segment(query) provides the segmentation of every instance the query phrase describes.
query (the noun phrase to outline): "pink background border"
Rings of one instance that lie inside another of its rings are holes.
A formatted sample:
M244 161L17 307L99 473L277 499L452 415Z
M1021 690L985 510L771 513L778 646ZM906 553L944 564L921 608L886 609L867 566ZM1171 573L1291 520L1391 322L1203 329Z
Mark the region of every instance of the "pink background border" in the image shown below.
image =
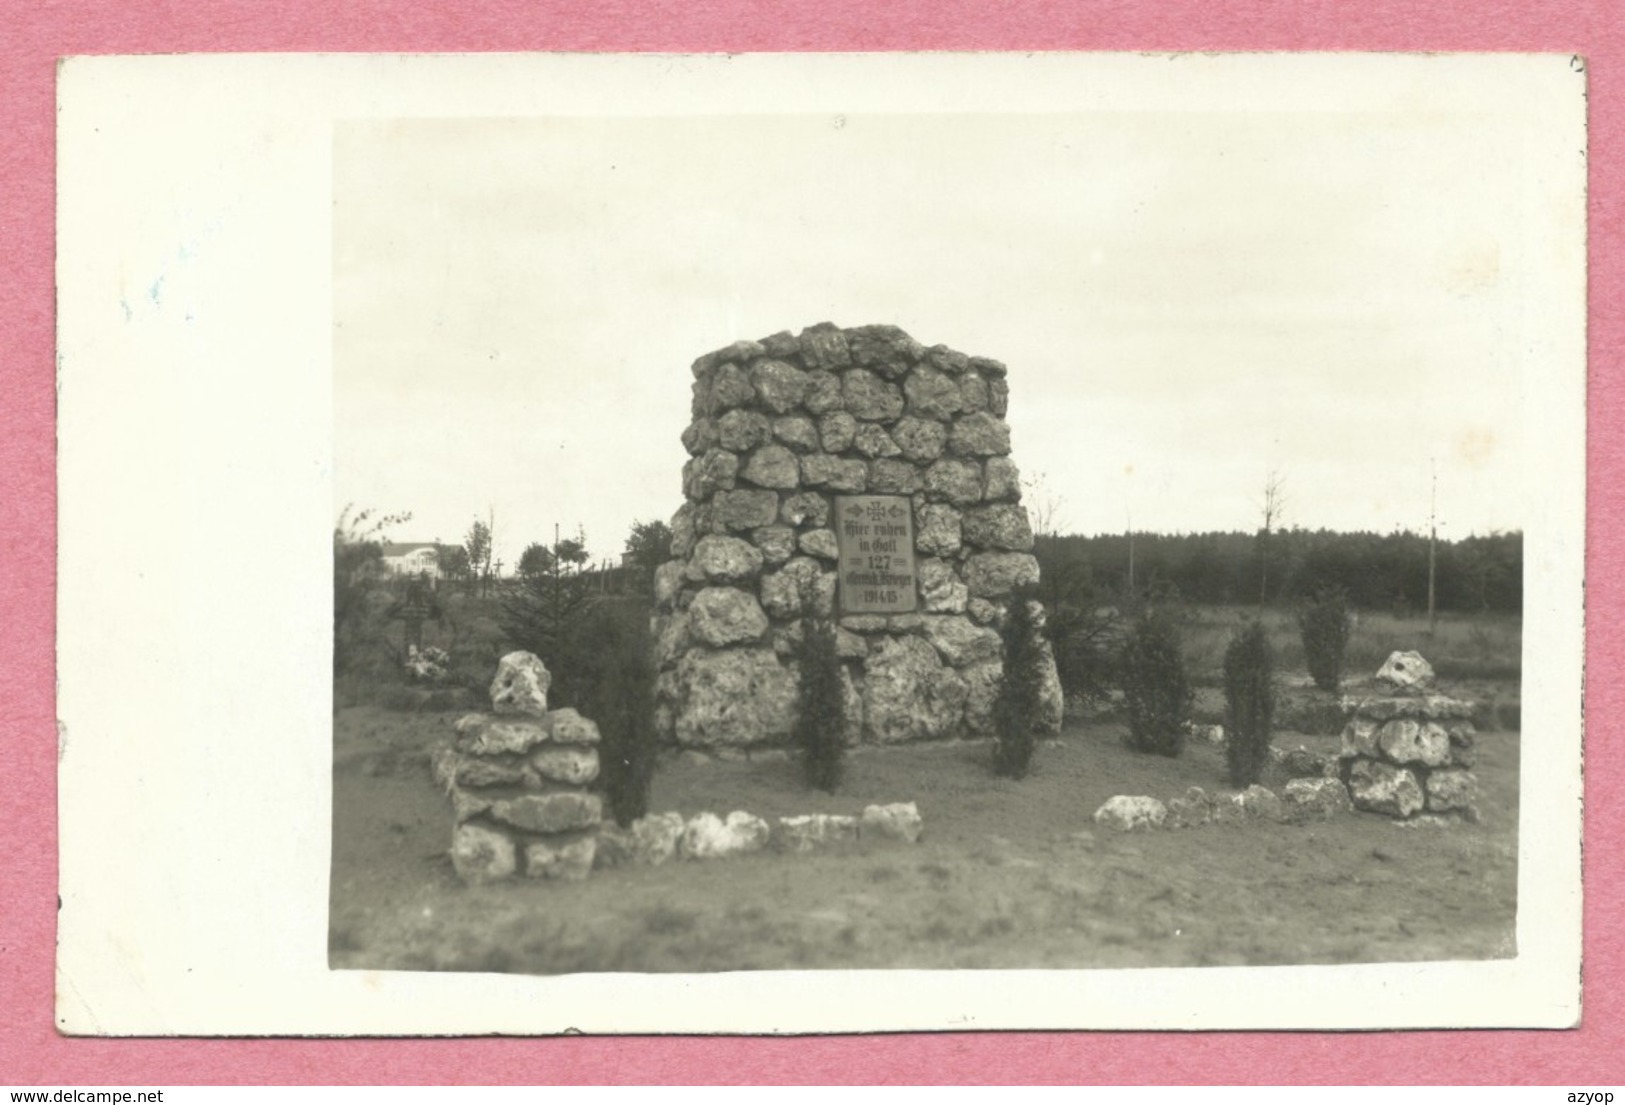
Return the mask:
M869 1037L478 1040L96 1040L59 1038L52 1022L55 881L53 252L54 248L54 61L62 55L212 51L313 51L1256 50L1550 51L1585 55L1590 69L1590 375L1588 656L1602 673L1625 641L1612 541L1621 524L1625 405L1619 360L1625 341L1625 270L1620 251L1625 211L1625 18L1612 0L1323 0L1293 5L1255 0L1000 0L907 0L884 9L860 0L697 0L691 3L560 0L441 4L371 0L335 6L316 0L192 0L178 4L116 6L79 0L36 7L15 0L0 25L0 250L8 277L0 282L0 549L0 749L6 780L0 827L7 854L0 868L0 1084L72 1085L530 1083L1448 1083L1602 1085L1625 1083L1625 1016L1621 996L1625 801L1617 720L1625 686L1607 677L1588 680L1584 1027L1572 1032L1383 1033L1351 1041L1335 1034L955 1034Z

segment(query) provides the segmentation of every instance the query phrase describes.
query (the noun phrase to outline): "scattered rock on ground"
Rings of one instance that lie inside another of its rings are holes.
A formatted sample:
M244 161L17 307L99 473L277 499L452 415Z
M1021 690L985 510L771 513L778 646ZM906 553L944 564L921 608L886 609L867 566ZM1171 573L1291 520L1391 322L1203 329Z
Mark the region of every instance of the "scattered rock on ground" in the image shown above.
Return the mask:
M735 811L729 815L726 821L709 812L697 815L689 820L678 843L678 849L684 858L695 859L719 858L763 850L771 836L771 828L765 820L742 811Z
M1095 813L1093 819L1098 824L1124 831L1128 831L1140 828L1159 828L1166 822L1168 810L1163 803L1152 797L1117 795L1107 800Z
M915 843L920 838L923 824L915 802L867 806L862 814L860 832L865 839L886 839Z

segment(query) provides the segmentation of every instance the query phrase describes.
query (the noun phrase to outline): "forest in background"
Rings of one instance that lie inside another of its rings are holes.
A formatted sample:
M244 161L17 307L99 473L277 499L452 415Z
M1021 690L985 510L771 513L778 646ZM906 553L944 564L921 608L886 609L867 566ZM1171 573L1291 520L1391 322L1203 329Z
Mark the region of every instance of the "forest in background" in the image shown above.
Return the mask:
M1173 535L1149 533L1038 537L1036 551L1046 576L1070 577L1074 588L1080 575L1106 591L1121 591L1132 580L1135 592L1171 592L1184 602L1208 604L1293 604L1326 587L1341 587L1354 609L1387 611L1402 617L1428 609L1429 539L1423 534L1286 529L1271 533L1219 532ZM1435 542L1435 603L1441 611L1520 613L1523 599L1523 533L1513 532Z

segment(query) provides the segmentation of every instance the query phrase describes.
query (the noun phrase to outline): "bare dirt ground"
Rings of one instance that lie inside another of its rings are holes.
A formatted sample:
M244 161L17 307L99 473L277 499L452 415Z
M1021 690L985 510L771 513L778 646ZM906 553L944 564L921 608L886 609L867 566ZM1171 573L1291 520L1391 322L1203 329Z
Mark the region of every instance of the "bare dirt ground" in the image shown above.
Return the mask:
M849 757L846 785L834 796L806 789L790 762L661 762L650 808L693 813L742 809L767 817L809 812L858 813L871 802L917 801L926 829L918 845L858 845L845 853L793 856L771 854L595 872L587 882L461 886L450 869L450 808L429 777L428 751L447 738L456 713L405 713L366 705L336 715L330 963L335 968L567 973L829 968L1063 968L1336 963L1493 958L1514 955L1519 732L1483 731L1478 741L1482 823L1410 829L1366 813L1298 826L1258 823L1127 834L1095 828L1091 814L1114 793L1176 798L1191 784L1226 793L1222 751L1193 741L1179 759L1144 756L1122 746L1122 726L1110 721L1070 722L1060 741L1038 748L1030 777L1014 782L992 777L985 743L865 750ZM1277 732L1275 747L1335 751L1337 737Z

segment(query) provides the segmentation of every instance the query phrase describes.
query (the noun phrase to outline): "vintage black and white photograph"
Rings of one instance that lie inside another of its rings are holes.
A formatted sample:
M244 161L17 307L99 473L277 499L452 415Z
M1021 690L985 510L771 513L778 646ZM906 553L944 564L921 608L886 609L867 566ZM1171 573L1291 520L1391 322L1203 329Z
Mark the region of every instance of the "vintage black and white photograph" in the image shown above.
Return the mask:
M63 235L64 674L62 1015L65 1031L481 1033L1076 1028L1563 1026L1578 1016L1580 723L1585 415L1585 73L1569 57L1341 55L243 58L218 101L200 97L191 59L76 62L65 81ZM91 570L101 534L157 532L231 535L233 554L119 576ZM147 620L147 593L184 615L139 666L142 694L109 696L93 658ZM156 436L134 416L124 365L155 365L140 403L186 414Z
M334 968L542 973L885 968L1183 967L1487 959L1516 955L1524 589L1527 351L1513 339L1526 263L1521 121L1295 110L1280 111L387 120L339 124L334 139L334 820L330 952Z

